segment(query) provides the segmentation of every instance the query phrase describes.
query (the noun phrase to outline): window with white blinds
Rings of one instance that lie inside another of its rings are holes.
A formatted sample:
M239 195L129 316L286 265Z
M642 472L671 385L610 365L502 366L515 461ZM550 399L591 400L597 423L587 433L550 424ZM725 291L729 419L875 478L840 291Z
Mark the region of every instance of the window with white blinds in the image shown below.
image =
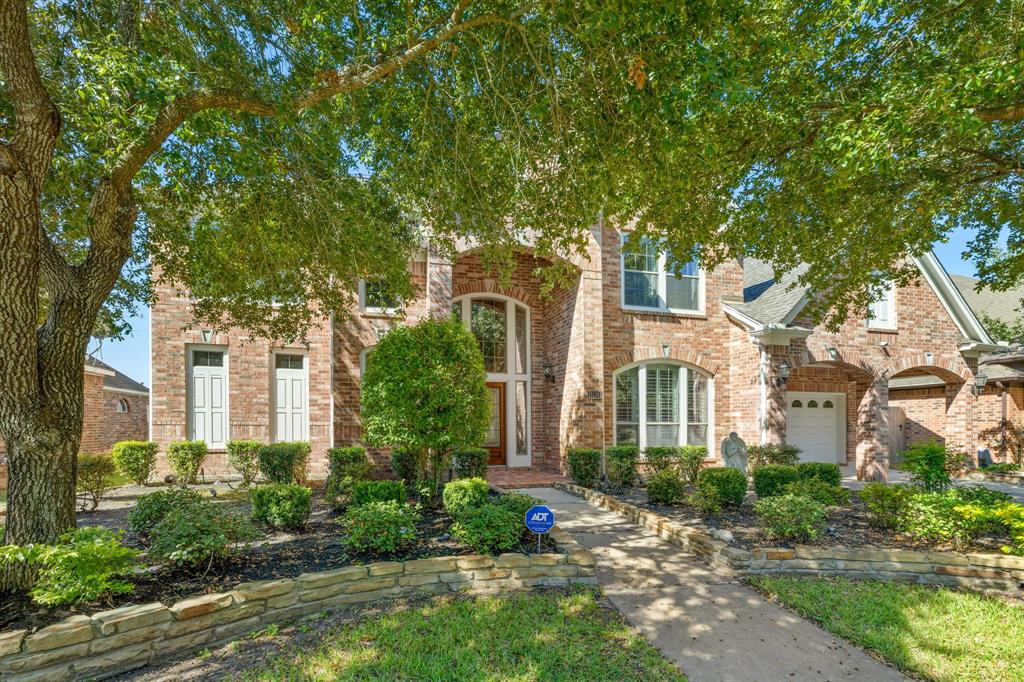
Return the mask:
M634 444L643 448L653 446L707 445L711 426L710 419L713 388L710 377L692 368L683 365L660 362L648 362L619 371L614 377L615 437L616 444Z

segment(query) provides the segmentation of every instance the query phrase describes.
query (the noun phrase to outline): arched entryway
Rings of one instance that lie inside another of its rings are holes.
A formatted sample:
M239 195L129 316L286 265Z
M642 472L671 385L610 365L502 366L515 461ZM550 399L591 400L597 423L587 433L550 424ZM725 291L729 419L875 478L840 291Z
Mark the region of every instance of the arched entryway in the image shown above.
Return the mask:
M452 316L461 321L477 338L484 359L492 416L484 446L490 451L489 464L494 465L525 466L531 463L531 345L530 340L531 308L522 301L497 293L475 293L453 298Z
M950 442L962 441L966 436L963 417L966 413L967 390L965 377L945 368L933 365L919 365L900 369L889 377L889 441L890 463L898 465L901 453L914 444L927 441ZM959 403L963 409L957 409Z

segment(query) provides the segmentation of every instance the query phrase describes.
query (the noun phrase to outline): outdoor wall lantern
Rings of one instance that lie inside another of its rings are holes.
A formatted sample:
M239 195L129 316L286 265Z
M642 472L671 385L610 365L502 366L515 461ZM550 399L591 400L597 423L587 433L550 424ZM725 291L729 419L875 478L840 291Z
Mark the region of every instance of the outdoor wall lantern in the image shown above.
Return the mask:
M669 344L662 343L662 347L663 357L668 358L670 355L670 348Z
M833 347L828 347L827 352L832 361L837 361L839 358L839 352L837 348Z
M972 388L972 393L976 396L983 394L988 380L988 376L980 372L974 375L974 385Z
M782 386L788 382L791 374L791 367L786 361L782 361L777 368L777 385Z
M551 382L555 381L554 373L554 369L551 363L545 360L542 366L542 372L545 379Z

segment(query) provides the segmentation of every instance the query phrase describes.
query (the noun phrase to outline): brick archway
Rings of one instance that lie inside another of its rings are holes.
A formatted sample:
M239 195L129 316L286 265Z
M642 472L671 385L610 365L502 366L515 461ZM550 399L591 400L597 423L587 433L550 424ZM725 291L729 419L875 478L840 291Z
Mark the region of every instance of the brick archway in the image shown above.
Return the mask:
M833 356L826 348L820 348L808 347L799 353L776 357L776 363L784 359L790 364L791 368L795 369L809 365L821 365L841 368L860 372L874 379L881 377L882 373L875 364L860 352L837 349L837 353Z
M921 370L935 375L949 383L965 383L973 380L966 367L957 365L953 360L931 356L924 354L915 354L896 358L883 369L884 376L891 378L903 372L911 370Z
M637 362L662 360L678 362L692 366L705 372L714 377L720 368L720 363L690 349L676 346L669 346L667 356L662 347L653 347L645 346L618 353L610 357L608 361L608 371L615 373L621 368Z
M517 285L513 285L506 287L501 286L497 280L489 278L474 278L476 279L461 280L453 289L452 300L469 295L482 295L493 294L502 295L519 301L526 304L532 309L538 306L536 298L532 293Z

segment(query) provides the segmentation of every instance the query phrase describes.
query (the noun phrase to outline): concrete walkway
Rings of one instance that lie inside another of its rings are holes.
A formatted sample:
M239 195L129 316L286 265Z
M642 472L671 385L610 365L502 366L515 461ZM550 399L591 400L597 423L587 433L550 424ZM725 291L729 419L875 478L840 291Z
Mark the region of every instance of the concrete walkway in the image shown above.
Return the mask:
M877 661L859 649L827 633L816 626L775 605L733 578L719 573L688 554L613 513L594 506L581 499L550 488L524 490L544 501L556 511L557 523L597 556L597 578L611 601L661 652L676 663L692 682L757 682L869 680L876 682L907 679L897 671Z

